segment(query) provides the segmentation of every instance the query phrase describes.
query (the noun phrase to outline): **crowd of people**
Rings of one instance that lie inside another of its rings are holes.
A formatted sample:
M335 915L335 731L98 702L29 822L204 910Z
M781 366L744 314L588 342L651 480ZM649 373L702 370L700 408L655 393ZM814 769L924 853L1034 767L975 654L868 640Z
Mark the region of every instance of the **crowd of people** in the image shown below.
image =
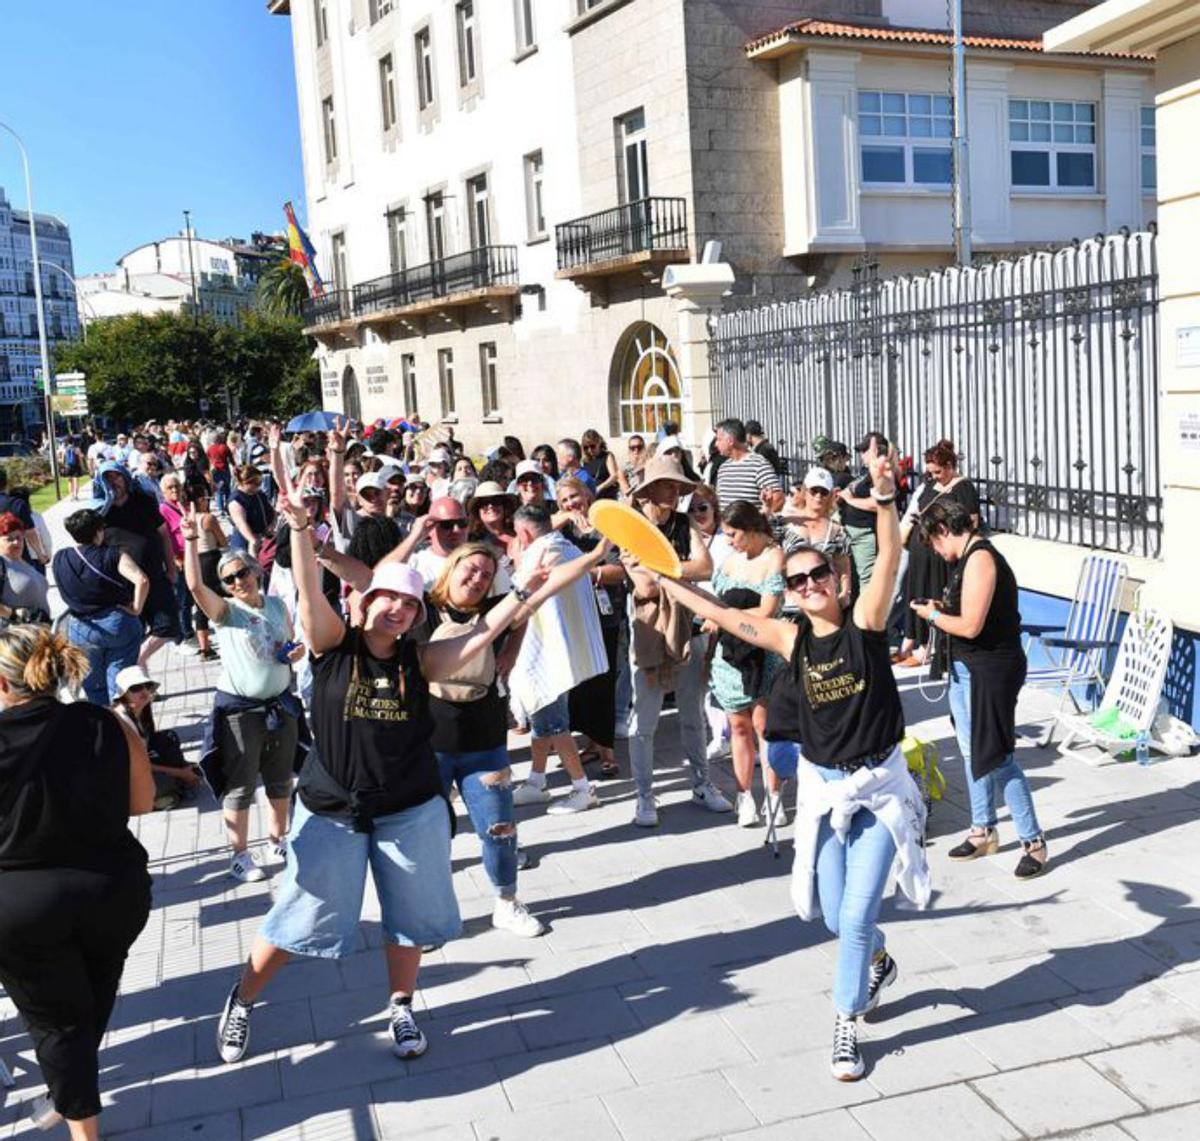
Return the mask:
M784 778L796 779L794 905L805 919L820 913L837 942L833 1076L847 1081L864 1074L856 1026L899 972L877 920L889 875L918 907L930 901L924 811L898 746L906 731L895 671L918 666L945 675L970 798L972 829L948 856L969 861L998 852L997 801L1007 803L1021 844L1018 879L1043 873L1049 853L1015 750L1015 708L1025 671L1014 575L981 530L979 498L947 439L928 448L921 480L880 431L868 432L854 447L820 436L794 479L759 423L724 419L693 452L674 423L624 439L620 458L595 430L527 450L511 435L475 458L447 430L332 423L326 431L287 433L278 425L147 424L128 434L71 438L64 460L75 500L64 523L73 545L51 552L0 485L0 980L30 1025L53 1106L78 1138L97 1137L97 1054L126 952L147 919L146 855L127 828L129 814L173 807L207 785L221 803L233 878L248 883L268 874L249 840L249 812L261 784L267 801L267 862L283 868L270 911L219 1019L217 1050L226 1063L246 1055L254 1005L280 966L294 955L339 956L353 949L368 868L381 901L394 1053L411 1059L428 1046L411 1008L423 949L455 938L462 930L450 872L456 796L480 841L498 929L537 938L546 927L520 900L517 807L578 815L599 804L598 783L625 775L615 742L626 738L634 827L655 828L665 807L655 798L654 747L664 707L673 702L694 808L754 829L773 817ZM188 762L175 734L154 727L155 655L166 644L220 667L199 766ZM669 543L682 567L678 578L656 574L598 532L588 512L597 499L623 500ZM511 732L529 735L530 771L514 785L508 746ZM555 796L547 776L555 755L570 784ZM47 564L64 613L52 627ZM118 920L94 921L105 899L120 900ZM713 763L729 756L733 785L722 789Z

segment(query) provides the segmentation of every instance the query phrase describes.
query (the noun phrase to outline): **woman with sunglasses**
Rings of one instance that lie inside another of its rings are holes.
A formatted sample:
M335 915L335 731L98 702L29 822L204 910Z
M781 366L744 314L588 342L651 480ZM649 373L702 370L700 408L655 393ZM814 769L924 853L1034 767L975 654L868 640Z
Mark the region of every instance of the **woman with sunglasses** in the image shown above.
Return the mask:
M263 479L260 469L252 464L244 464L236 470L237 489L231 498L228 509L233 528L229 541L231 550L248 552L251 557L257 557L267 537L273 533L275 524L275 511L268 497L262 490Z
M626 445L628 459L622 467L623 484L626 495L632 494L640 481L646 458L646 446L644 438L640 435L634 434L627 438Z
M428 1046L411 1010L423 946L459 936L461 921L451 877L450 845L453 820L443 790L433 745L434 723L430 714L430 683L452 684L508 627L525 620L542 601L575 581L591 565L583 559L550 570L540 567L465 633L419 645L413 633L424 621L424 585L414 569L391 561L378 567L363 591L360 621L349 627L321 594L303 505L290 499L283 506L291 521L292 564L297 580L303 625L309 634L315 677L313 712L315 746L301 771L286 872L242 975L231 991L217 1027L218 1049L223 1062L238 1062L247 1052L252 1006L272 977L293 955L340 957L357 950L363 894L368 867L380 901L387 970L392 1050L400 1059L418 1058Z
M927 906L930 890L922 842L924 809L898 745L905 732L903 710L890 663L886 628L900 555L893 455L868 454L879 551L874 573L852 610L842 605L829 555L804 546L786 556L785 581L789 597L800 612L797 622L747 616L686 583L660 578L658 588L733 636L786 660L795 724L787 727L791 738L801 742L792 897L802 919L814 917L814 888L827 928L839 939L834 985L835 1026L831 1072L839 1081L859 1080L865 1070L857 1039L857 1019L877 1006L881 992L899 973L876 923L892 863L897 862L899 887L920 907Z
M606 442L596 429L586 429L581 438L581 447L583 455L582 467L594 481L596 498L615 499L627 493L627 486L616 459L609 450Z
M837 575L839 597L845 606L851 602L852 575L849 537L844 527L832 518L836 503L833 477L829 471L820 467L811 467L805 475L801 484L793 488L787 506L779 518L783 522L782 541L785 551L804 545L828 555Z
M479 484L469 504L469 521L468 536L471 541L485 543L493 547L510 565L516 536L512 518L517 505L517 497L505 491L502 485L497 482L484 482Z
M953 570L942 601L912 601L912 610L949 639L949 705L964 764L973 825L964 841L949 852L950 860L969 861L998 852L996 801L1001 795L1010 811L1023 851L1014 873L1021 881L1042 875L1048 862L1048 848L1039 824L1027 778L1014 759L1016 705L1028 668L1022 644L1017 582L1007 561L978 531L978 518L963 503L946 497L930 505L919 521L922 538Z
M188 507L182 526L187 583L197 604L217 630L222 666L205 741L202 764L215 793L222 799L224 825L232 850L230 876L243 882L261 881L265 876L248 847L249 812L261 777L269 804L269 850L276 859L283 859L294 768L300 735L301 707L292 690L292 663L304 652L294 641L293 626L282 599L263 594L261 569L246 551L229 550L218 560L217 576L227 594L216 593L203 580L198 548L199 526L194 507Z

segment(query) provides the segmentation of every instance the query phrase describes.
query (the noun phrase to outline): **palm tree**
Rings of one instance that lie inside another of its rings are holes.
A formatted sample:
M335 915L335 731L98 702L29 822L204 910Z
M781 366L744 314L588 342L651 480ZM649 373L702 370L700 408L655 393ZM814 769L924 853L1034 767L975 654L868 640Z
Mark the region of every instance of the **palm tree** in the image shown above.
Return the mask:
M304 304L309 298L309 289L303 270L299 265L289 260L282 260L263 271L258 284L258 299L260 308L269 315L279 317L301 317Z

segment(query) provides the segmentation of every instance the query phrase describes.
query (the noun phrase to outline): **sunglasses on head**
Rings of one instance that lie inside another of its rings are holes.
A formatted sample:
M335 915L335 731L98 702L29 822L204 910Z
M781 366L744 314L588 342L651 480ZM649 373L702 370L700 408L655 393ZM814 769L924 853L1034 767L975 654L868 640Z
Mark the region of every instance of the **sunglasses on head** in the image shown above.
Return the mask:
M830 578L834 572L827 563L822 563L806 572L797 572L785 577L785 582L788 589L798 591L807 585L820 583Z
M221 582L227 586L243 580L253 573L249 567L243 567L239 569L221 577Z
M440 520L436 526L439 531L451 531L464 529L469 525L465 519Z

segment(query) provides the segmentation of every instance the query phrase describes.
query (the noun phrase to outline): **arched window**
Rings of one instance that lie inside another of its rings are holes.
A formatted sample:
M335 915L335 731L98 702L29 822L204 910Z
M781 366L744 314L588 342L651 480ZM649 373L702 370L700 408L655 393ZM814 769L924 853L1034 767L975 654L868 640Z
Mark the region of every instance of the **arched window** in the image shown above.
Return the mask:
M665 335L653 324L642 322L630 327L622 337L614 355L611 382L617 397L617 427L620 434L653 433L667 420L680 421L682 414L682 394L678 368L673 351Z
M361 402L358 381L353 367L347 366L343 374L342 383L342 410L345 416L362 423Z

